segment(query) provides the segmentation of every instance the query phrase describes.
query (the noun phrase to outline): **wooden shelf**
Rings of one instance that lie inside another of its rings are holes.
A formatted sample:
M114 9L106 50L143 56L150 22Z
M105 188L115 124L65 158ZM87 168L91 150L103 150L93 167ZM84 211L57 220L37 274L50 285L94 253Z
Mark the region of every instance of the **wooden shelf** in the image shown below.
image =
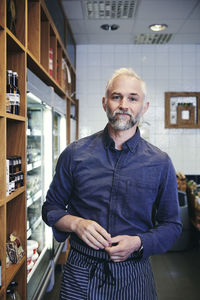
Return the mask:
M5 113L5 116L7 119L19 121L19 122L22 121L20 122L25 122L26 120L26 118L22 116L17 115L9 113Z
M6 202L8 202L12 200L24 192L25 192L25 186L19 188L13 192L8 196L6 198Z
M25 51L25 47L24 46L16 37L8 28L6 28L7 38L8 47L8 51L14 51L16 52L21 51Z
M2 285L0 291L0 300L6 300L6 289L12 279L18 281L18 290L23 300L27 298L26 284L27 274L26 263L27 227L26 213L27 215L26 198L26 172L27 168L26 147L27 94L27 67L47 85L52 86L57 94L67 102L69 107L77 103L75 99L76 83L76 71L66 51L66 44L64 45L46 6L45 0L20 0L15 1L17 8L17 21L15 25L15 30L8 24L7 15L7 0L0 0L0 72L1 76L0 85L0 134L1 138L0 149L0 163L2 170L0 173L0 228L2 229L0 233L0 258L2 265ZM22 171L24 175L24 186L17 189L6 197L6 160L8 156L20 156L22 159ZM10 70L9 69L18 73L18 83L20 94L20 110L19 115L11 114L6 112L6 70ZM6 269L6 243L12 231L19 237L26 254L22 259L19 264L11 265ZM64 61L68 67L68 71L70 75L70 80L66 77L67 82L65 82L65 76L63 66ZM52 59L52 65L50 65L49 58L50 50L53 54ZM71 142L69 136L67 141ZM70 122L67 121L70 127Z
M25 255L18 264L12 264L7 268L6 269L6 288L12 280L20 269L25 263L26 259Z
M38 64L38 63L36 60L28 50L27 52L27 65L30 70L34 73L37 74L38 77L48 85L49 85L53 86L55 90L61 97L65 97L65 93L64 92L58 84L53 78L49 76L49 73L45 70L43 66Z

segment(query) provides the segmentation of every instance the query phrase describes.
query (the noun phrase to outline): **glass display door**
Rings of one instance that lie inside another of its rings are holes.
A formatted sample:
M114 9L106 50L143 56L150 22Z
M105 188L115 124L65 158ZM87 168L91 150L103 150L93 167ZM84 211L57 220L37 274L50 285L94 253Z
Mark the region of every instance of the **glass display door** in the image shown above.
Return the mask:
M46 192L52 179L52 111L50 107L43 103L43 101L30 92L27 95L27 258L27 282L28 286L27 290L28 294L28 299L36 299L37 291L47 275L47 274L51 267L50 262L52 258L52 229L45 225L42 219L41 214L42 205L46 196Z

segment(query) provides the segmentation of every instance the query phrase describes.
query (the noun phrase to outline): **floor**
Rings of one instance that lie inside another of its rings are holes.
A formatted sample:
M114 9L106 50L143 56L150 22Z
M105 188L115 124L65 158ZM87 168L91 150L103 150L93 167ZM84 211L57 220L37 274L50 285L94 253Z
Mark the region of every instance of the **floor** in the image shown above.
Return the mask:
M158 300L200 300L200 247L198 246L186 251L174 252L169 252L165 254L154 256L151 258L154 275L157 288ZM56 282L54 288L50 293L46 293L43 300L55 300L59 299L59 293L60 283L62 275L62 269L59 265L56 269Z

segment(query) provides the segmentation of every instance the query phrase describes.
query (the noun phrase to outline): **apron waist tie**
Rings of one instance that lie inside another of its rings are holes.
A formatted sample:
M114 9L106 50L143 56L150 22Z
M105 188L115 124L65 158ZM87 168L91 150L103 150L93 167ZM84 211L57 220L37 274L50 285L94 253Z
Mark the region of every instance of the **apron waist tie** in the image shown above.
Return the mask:
M104 274L105 274L105 278L99 286L99 288L103 287L103 286L106 282L107 281L111 280L110 284L115 285L116 279L114 278L112 273L109 268L109 263L112 263L112 261L109 261L103 258L100 258L94 257L90 255L83 253L80 251L76 249L72 246L70 247L75 251L88 258L95 260L95 262L92 266L91 270L90 271L90 279L91 281L94 276L95 272L98 265L99 264L103 264Z

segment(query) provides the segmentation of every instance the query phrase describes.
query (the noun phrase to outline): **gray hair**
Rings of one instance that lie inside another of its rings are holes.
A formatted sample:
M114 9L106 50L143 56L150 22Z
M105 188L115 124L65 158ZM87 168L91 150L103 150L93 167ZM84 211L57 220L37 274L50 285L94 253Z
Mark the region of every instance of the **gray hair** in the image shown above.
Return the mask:
M137 74L132 68L120 68L114 72L112 76L108 81L106 86L105 95L106 100L108 96L108 92L112 85L114 80L119 76L123 75L130 76L130 77L138 79L141 83L141 87L144 94L144 100L146 96L146 84Z

